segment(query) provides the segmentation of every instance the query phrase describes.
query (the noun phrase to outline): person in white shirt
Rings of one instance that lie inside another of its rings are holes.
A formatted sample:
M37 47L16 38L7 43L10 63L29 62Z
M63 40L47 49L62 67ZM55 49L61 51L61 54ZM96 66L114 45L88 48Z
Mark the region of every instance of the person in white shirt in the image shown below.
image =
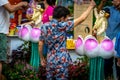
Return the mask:
M9 32L9 28L10 20L9 22L10 18L10 13L11 13L20 9L24 9L22 8L25 7L29 4L26 2L21 2L15 5L11 5L8 0L0 0L0 80L2 80L2 63L6 61L7 57L6 58L7 54L7 35Z

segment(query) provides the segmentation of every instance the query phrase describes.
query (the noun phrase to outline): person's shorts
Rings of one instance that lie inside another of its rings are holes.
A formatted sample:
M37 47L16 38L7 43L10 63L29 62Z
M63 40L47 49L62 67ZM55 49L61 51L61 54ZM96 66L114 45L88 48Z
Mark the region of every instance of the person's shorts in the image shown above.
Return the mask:
M1 61L5 62L7 59L7 38L6 34L4 34L0 33L0 61Z

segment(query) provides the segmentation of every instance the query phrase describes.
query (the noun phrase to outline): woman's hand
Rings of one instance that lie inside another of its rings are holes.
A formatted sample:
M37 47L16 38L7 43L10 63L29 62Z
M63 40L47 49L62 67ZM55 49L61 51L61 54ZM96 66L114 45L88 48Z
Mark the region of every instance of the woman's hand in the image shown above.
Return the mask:
M19 5L21 5L23 7L27 7L28 6L28 2L24 1L22 2L20 2Z
M34 14L26 14L26 16L30 21L31 19L33 15Z
M91 0L90 5L91 6L94 8L96 5L96 4L94 0Z
M46 61L44 57L42 57L44 56L40 57L41 61L41 64L44 68L46 65Z

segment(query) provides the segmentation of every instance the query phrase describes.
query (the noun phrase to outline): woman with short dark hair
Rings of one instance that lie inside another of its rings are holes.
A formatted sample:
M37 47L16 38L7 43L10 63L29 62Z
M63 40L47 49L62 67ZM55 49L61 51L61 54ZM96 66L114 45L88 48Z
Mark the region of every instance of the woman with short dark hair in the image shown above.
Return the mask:
M72 21L68 21L68 18L70 13L68 9L62 6L59 6L55 7L53 14L53 19L48 23L43 24L41 27L41 34L39 44L39 50L41 62L41 65L46 67L47 73L47 80L68 80L68 69L69 63L70 65L72 61L70 56L66 48L66 37L67 31L69 31L75 26L76 26L81 23L86 19L90 12L93 8L95 6L95 2L92 0L90 6L88 8L81 16L76 19ZM45 42L48 46L47 59L47 63L46 60L44 58L44 56L42 54L42 47Z

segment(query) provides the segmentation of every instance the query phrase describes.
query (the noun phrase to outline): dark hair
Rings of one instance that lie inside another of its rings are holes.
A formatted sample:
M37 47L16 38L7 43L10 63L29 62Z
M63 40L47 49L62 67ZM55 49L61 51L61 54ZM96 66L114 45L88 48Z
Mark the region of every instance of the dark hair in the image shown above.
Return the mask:
M47 0L45 1L49 4L47 5L54 6L56 2L56 0Z
M103 8L105 9L101 9L103 10L107 13L111 14L110 13L110 9L108 8Z
M66 7L62 6L56 6L53 12L53 18L58 19L62 18L62 17L66 18L68 14L69 16L70 12Z
M25 1L29 3L31 1L29 0L23 0L21 1Z

